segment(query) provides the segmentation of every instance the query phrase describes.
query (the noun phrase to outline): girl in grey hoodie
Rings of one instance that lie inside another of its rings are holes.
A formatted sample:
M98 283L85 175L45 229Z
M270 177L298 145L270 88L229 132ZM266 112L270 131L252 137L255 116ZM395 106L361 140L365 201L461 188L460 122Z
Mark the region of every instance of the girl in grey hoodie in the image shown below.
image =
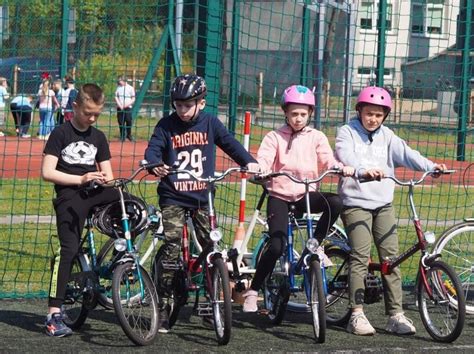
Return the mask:
M375 330L364 315L363 306L365 288L364 278L367 273L371 246L373 237L380 259L390 258L398 255L398 238L394 210L392 205L394 193L394 182L389 179L381 179L386 175L394 175L396 167L404 167L419 171L426 171L435 169L446 170L446 165L432 162L410 147L390 129L384 126L383 122L391 111L392 105L389 93L381 87L367 87L360 92L356 106L357 116L338 131L336 142L336 156L345 165L350 164L356 169L355 178L340 179L338 190L344 206L341 217L348 235L351 248L349 263L349 282L350 304L352 315L347 328L348 332L358 335L374 335ZM386 314L390 316L386 328L388 332L399 334L414 334L415 330L412 321L405 316L402 309L402 290L400 269L396 268L390 275L382 275L384 290ZM361 184L357 177L379 180Z

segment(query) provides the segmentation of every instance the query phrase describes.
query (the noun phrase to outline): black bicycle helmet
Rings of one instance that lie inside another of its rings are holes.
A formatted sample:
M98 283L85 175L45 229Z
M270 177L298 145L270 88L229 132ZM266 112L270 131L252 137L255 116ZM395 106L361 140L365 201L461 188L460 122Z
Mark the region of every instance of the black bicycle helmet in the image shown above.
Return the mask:
M103 234L113 237L124 237L124 233L122 225L122 214L119 200L102 206L94 213L93 222L95 227ZM128 215L130 224L130 231L133 237L137 236L147 228L148 221L147 206L141 199L130 195L129 198L125 200L126 211Z
M174 108L174 101L177 100L183 101L196 100L203 98L206 95L207 91L205 80L201 77L197 75L191 74L187 74L176 77L172 85L170 90L170 94L173 106Z

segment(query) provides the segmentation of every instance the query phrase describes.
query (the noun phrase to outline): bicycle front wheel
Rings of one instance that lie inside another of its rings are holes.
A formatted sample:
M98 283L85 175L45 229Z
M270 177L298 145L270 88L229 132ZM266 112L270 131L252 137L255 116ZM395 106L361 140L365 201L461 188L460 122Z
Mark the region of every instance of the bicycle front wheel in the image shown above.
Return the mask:
M97 264L99 271L99 283L98 302L104 307L108 309L113 309L112 288L112 264L120 257L123 252L119 252L115 250L114 243L114 239L110 238L104 243L97 256Z
M211 270L211 280L212 288L208 289L213 311L214 327L217 339L219 345L227 345L231 337L232 317L232 312L231 293L229 279L229 272L222 258L216 258L213 263L213 266Z
M66 286L66 292L64 301L62 306L62 310L65 324L72 329L78 329L83 325L87 318L89 309L87 305L87 297L92 295L92 289L88 292L86 292L86 274L79 259L80 255L74 258L70 277Z
M465 296L466 302L466 314L474 314L474 222L466 222L454 226L444 232L437 242L434 248L434 253L438 253L442 255L442 260L454 269L460 279Z
M351 312L349 305L349 283L348 285L349 256L348 252L342 250L337 248L331 248L326 251L327 256L333 264L325 268L326 284L327 289L326 298L326 309L327 323L331 325L342 326L346 324L350 318Z
M141 266L138 270L134 262L127 262L119 265L115 268L112 281L113 289L113 305L120 324L123 330L130 340L138 345L148 345L152 343L158 332L158 318L159 314L158 301L155 288L153 283L147 272ZM140 271L142 282L140 282L138 271ZM143 283L143 290L140 288Z
M313 329L315 337L316 342L321 343L325 343L326 331L326 313L325 309L326 301L324 293L320 262L317 260L313 260L310 265L309 271L310 281L310 302L309 302L312 314L313 324Z
M462 331L465 319L465 303L463 293L459 279L455 274L454 270L442 261L437 260L431 263L429 267L426 271L426 283L419 276L418 291L418 305L421 318L425 328L433 339L442 342L452 342L458 338Z

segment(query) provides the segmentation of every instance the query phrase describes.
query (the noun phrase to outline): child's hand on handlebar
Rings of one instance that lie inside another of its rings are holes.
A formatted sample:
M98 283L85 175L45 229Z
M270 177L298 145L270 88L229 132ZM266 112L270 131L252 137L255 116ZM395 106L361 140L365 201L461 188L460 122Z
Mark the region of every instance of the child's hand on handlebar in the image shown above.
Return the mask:
M355 172L355 168L351 166L344 166L342 169L342 175L345 177L349 177L354 176Z
M365 179L369 180L373 180L380 181L384 176L384 172L382 169L374 168L372 169L370 169L366 170L362 177Z
M435 164L434 168L432 169L435 171L439 171L439 173L434 173L432 176L435 178L439 178L442 173L442 172L447 170L447 166L444 164Z
M156 176L160 178L162 178L168 175L169 171L169 166L165 164L163 164L152 169L151 172Z
M247 164L246 168L249 173L262 173L262 171L261 166L257 163L252 162Z

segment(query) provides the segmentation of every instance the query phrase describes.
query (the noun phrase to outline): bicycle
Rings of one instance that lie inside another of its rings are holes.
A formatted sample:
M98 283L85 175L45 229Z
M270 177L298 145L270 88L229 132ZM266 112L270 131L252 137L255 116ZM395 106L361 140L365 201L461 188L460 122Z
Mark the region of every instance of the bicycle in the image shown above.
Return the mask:
M164 309L168 311L170 328L176 323L180 309L187 303L190 291L195 293L194 309L198 316L205 317L212 316L214 328L218 344L223 345L227 344L231 338L232 312L231 294L227 264L227 256L226 251L221 249L219 242L223 236L218 227L213 200L213 192L215 183L223 179L232 172L244 172L244 168L234 167L228 169L218 176L203 178L191 171L180 169L171 169L170 173L179 173L188 174L198 182L207 183L208 207L210 232L209 237L212 242L203 247L193 238L193 245L198 253L193 252L189 244L189 229L192 225L192 210L187 210L185 216L186 221L183 228L183 236L181 242L181 255L178 262L166 262L162 260L163 248L159 249L154 259L152 274L159 293L160 291L159 279L164 269L174 271L171 293L164 296L159 300L163 303ZM200 294L205 298L204 302L200 302Z
M137 225L132 225L127 207L133 206L138 207L135 203L125 198L126 186L142 171L146 169L147 165L142 165L128 178L119 178L98 186L94 181L86 188L117 188L120 198L118 202L121 217L120 224L114 226L120 231L115 231L114 245L117 252L113 261L106 265L98 263L96 254L94 228L98 224L98 214L105 218L108 214L107 209L118 207L115 202L94 209L86 221L86 232L80 243L80 250L73 262L71 275L67 285L66 294L63 309L65 323L74 330L81 327L85 321L89 311L95 308L98 303L107 304L110 296L110 288L115 312L124 332L131 341L138 345L148 345L153 342L158 332L158 300L153 282L145 269L140 266L140 258L132 243L132 230L138 231L143 228L143 224ZM104 285L104 281L109 282L112 277L111 286Z
M470 315L474 315L474 218L465 218L464 221L455 224L443 232L436 242L433 248L434 252L442 255L442 259L454 269L460 278L463 289L465 293L466 307L466 313ZM466 179L469 170L474 164L470 164L464 171L463 182L466 194L468 194L467 182Z
M417 180L411 179L407 181L402 181L393 176L385 176L399 185L408 187L408 193L409 209L417 237L417 242L395 258L384 260L380 263L369 261L368 272L365 281L366 286L364 300L367 305L381 300L383 291L382 280L374 274L377 271L383 274L390 274L393 269L398 266L419 251L421 255L418 268L416 287L416 293L418 308L424 327L434 340L442 342L452 342L458 338L463 329L465 318L465 305L464 296L459 296L463 291L459 278L451 267L439 259L442 255L435 253L431 254L428 250L428 245L434 243L434 234L427 232L423 232L420 220L417 213L413 197L415 186L422 183L428 175L447 174L455 171L449 170L445 171L427 171ZM344 292L348 290L348 275L334 276L328 287ZM344 259L342 266L347 266L350 253L346 252L342 255Z
M263 245L269 237L267 221L261 216L261 210L268 195L266 188L262 185L263 189L248 225L241 247L229 249L228 254L231 265L230 280L235 283L234 290L238 293L245 291L252 278L256 268L257 258ZM333 265L325 269L325 284L332 283L328 279L341 276L341 272L347 276L348 270L346 265L345 269L340 268L341 262L344 258L344 253L350 250L344 228L336 223L329 228L325 238L322 243L327 257ZM346 321L351 314L347 311L348 303L348 298L342 290L325 288L326 299L326 322L332 325L337 325ZM293 214L292 220L293 240L293 252L295 261L299 259L300 255L297 249L303 249L306 237L306 221L307 215L303 215L303 219L296 219ZM301 292L295 292L290 295L286 310L296 313L310 313L311 309L307 302L306 296L300 296ZM257 244L251 252L247 252L248 244L255 231L257 224L263 228ZM313 232L321 214L312 214L313 226ZM250 178L250 182L260 184L254 180ZM302 288L301 278L298 285Z
M293 230L302 226L296 221L294 208L290 208L289 214L287 247L283 254L277 262L272 272L265 280L263 285L264 303L265 308L268 312L268 316L273 324L280 324L285 314L291 294L302 292L307 305L310 309L312 316L313 332L317 343L324 343L326 335L326 297L325 272L328 265L323 251L318 242L313 236L313 219L311 215L309 194L311 184L318 183L329 174L341 174L341 170L335 169L324 171L318 178L301 180L285 172L276 172L263 177L268 178L284 176L296 183L305 184L306 217L305 222L307 239L300 255L294 250L294 235ZM258 249L257 254L257 265L261 256L269 245L267 236Z

